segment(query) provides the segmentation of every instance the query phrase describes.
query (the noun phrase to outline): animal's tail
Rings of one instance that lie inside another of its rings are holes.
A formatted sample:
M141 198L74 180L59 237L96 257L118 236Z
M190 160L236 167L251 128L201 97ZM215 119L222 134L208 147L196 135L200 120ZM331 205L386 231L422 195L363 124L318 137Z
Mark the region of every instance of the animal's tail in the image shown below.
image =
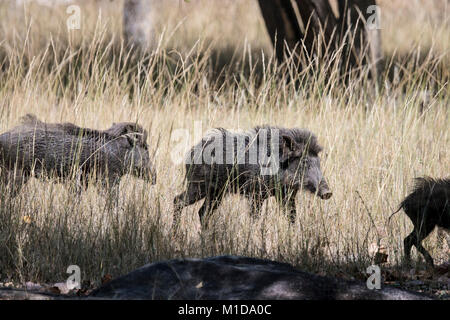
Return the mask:
M402 209L403 206L401 204L398 209L390 215L388 219L388 223L389 223L391 218Z

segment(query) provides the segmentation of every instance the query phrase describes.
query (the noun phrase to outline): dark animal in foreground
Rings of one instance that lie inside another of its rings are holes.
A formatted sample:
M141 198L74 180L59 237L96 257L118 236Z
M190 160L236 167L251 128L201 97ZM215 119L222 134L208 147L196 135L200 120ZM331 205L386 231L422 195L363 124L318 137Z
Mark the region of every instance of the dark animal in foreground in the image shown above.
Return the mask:
M423 246L421 242L433 231L436 226L449 230L450 228L450 178L444 179L433 179L426 176L421 178L416 178L416 182L413 190L401 203L398 210L391 215L391 216L403 209L414 225L414 230L404 240L405 259L410 260L410 253L413 244L424 257L426 261L430 266L434 266L433 258Z
M100 179L104 185L110 188L117 187L121 176L129 173L155 183L156 173L150 160L147 142L147 131L137 124L131 122L115 123L108 129L103 131L79 127L71 123L46 123L39 120L33 115L29 114L21 119L21 124L11 130L0 135L0 157L1 181L10 186L13 197L20 190L21 186L27 182L31 176L41 177L45 174L63 179L76 178L81 186L86 188L89 179Z
M92 292L90 297L104 299L182 299L193 300L204 299L239 300L280 299L287 300L414 300L431 300L427 296L388 286L383 286L378 290L369 290L365 282L351 281L335 278L320 276L298 270L288 264L267 260L235 256L221 256L202 259L177 259L149 264L109 282Z
M174 228L178 227L179 217L183 208L205 198L204 202L199 211L200 220L203 221L205 213L216 210L226 192L233 192L245 195L250 202L253 216L258 214L264 200L275 195L277 199L288 211L292 223L296 217L295 197L298 190L304 188L324 199L329 199L332 195L320 168L320 160L318 155L322 148L318 143L315 135L307 130L265 126L255 128L244 133L234 133L221 128L213 130L188 152L185 160L186 164L186 170L187 190L174 198Z

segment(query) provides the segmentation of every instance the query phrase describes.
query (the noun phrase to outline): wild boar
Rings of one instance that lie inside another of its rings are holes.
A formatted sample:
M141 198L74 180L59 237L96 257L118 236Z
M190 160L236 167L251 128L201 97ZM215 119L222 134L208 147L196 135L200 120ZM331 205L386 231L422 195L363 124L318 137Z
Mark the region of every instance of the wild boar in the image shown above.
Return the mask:
M224 195L231 192L243 194L250 202L252 216L257 216L264 200L274 195L282 206L288 210L290 221L294 222L296 214L295 197L298 190L304 188L324 199L329 199L332 195L327 183L321 172L319 154L322 148L318 143L315 135L309 131L295 128L291 129L271 126L263 126L254 128L244 133L235 133L221 128L213 129L197 144L186 154L185 161L187 190L175 197L174 202L174 228L177 229L180 215L183 208L205 198L204 202L198 213L202 223L205 213L214 211L218 207Z
M434 229L437 226L447 230L450 230L450 178L442 179L435 179L428 177L421 177L416 179L413 190L400 204L398 210L391 215L389 219L396 213L403 209L406 214L411 220L414 226L413 230L404 240L404 251L406 260L410 261L410 255L413 244L423 256L428 264L432 267L435 265L433 259L427 250L422 246L422 242Z
M79 127L71 123L46 123L39 120L36 116L29 114L21 118L21 124L0 135L0 153L1 181L11 186L12 197L18 193L22 185L26 183L30 177L54 176L66 180L70 178L76 178L81 186L86 188L89 178L99 179L104 184L112 188L117 187L121 176L130 173L154 184L156 180L156 172L150 159L147 142L147 131L135 122L114 123L108 130L98 130Z

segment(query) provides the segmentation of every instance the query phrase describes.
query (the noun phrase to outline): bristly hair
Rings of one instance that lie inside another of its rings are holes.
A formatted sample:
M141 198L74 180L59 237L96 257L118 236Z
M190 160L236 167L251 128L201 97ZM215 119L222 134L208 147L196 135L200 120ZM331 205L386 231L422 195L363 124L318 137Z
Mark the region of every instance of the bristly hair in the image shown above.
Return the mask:
M310 131L306 129L292 128L285 128L276 126L264 125L262 126L257 126L253 129L257 132L261 129L278 129L280 136L284 135L290 137L296 142L301 145L307 146L309 154L316 156L324 149L319 144L316 136Z
M97 137L109 134L104 131L93 129L80 127L72 123L67 122L65 123L50 123L44 122L38 119L36 115L32 114L27 114L21 117L19 121L22 125L29 126L35 129L42 130L60 130L68 134L77 136L81 134L85 136L90 136Z
M421 197L428 198L432 193L442 189L449 190L449 198L450 196L450 178L445 178L437 179L426 176L424 177L419 177L415 178L415 183L412 192L401 202L400 206L403 207L408 203L413 200L418 201Z
M33 114L27 114L19 119L22 125L27 125L44 130L49 130L54 129L61 130L66 133L72 135L79 135L88 136L96 138L105 137L116 138L127 133L133 132L137 133L141 133L143 135L138 139L145 143L147 137L147 131L143 127L136 123L132 122L127 122L115 123L109 128L105 130L100 130L88 128L83 128L76 125L68 122L64 123L47 123L40 120Z
M425 177L419 177L415 178L415 182L412 193L416 193L414 192L428 193L432 192L434 188L438 187L442 187L447 188L450 190L450 178L434 178L427 176L423 176Z
M426 176L424 177L418 177L414 179L415 181L414 185L411 191L403 200L399 205L398 209L389 216L389 220L398 212L402 209L407 209L410 205L418 206L422 206L429 201L431 194L444 190L446 191L443 193L448 195L447 197L450 201L450 178L445 178L437 179Z
M119 136L131 133L135 133L139 134L138 139L141 143L146 144L148 133L143 127L135 122L122 122L118 123L113 123L113 125L109 128L103 131L111 136L115 137L119 137Z

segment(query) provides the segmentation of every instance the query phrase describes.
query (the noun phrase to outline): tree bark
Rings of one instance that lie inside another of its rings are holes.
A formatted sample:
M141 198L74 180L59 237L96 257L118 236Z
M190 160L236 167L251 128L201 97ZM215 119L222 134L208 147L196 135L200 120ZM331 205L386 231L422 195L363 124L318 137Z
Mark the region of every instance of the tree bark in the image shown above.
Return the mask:
M380 32L376 24L379 20L377 7L370 7L377 5L375 0L338 0L339 17L335 16L328 0L259 0L261 11L276 52L276 56L279 61L283 61L285 57L284 52L286 43L288 50L304 48L308 57L321 56L327 52L320 52L325 47L330 48L332 52L340 46L344 45L343 66L345 71L354 68L359 68L366 64L370 66L372 75L376 78L379 71L379 65L382 57ZM297 6L304 29L302 32L293 4Z
M294 50L295 46L299 40L303 38L303 35L296 17L294 9L290 0L258 0L267 29L275 50L276 56L279 61L283 61L285 58L285 44L290 50Z
M349 61L352 66L360 67L366 64L370 65L371 73L376 77L380 71L380 63L382 58L382 54L380 24L380 19L378 9L375 0L338 0L339 14L339 23L341 27L341 39L347 43L347 52L349 56ZM344 33L348 30L350 36L344 39Z
M335 40L336 34L336 28L338 25L338 21L333 12L328 0L294 0L298 7L301 18L305 27L305 36L304 40L306 48L312 53L317 48L318 44L317 42L318 36L321 36L322 40L326 45Z

